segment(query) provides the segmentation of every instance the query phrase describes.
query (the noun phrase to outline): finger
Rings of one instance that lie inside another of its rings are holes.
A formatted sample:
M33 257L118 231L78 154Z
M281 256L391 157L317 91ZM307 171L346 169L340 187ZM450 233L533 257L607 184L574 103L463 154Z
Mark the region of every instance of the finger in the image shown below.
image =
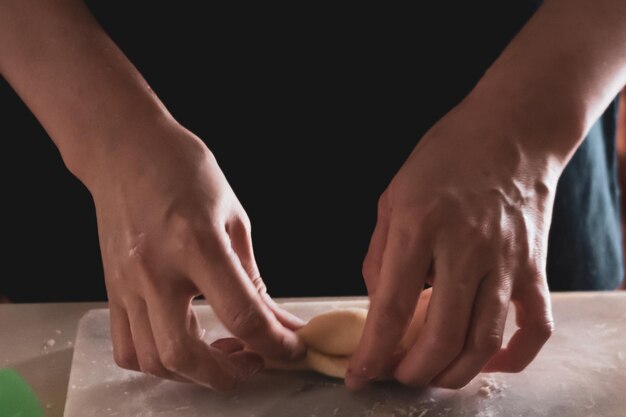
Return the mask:
M440 273L433 288L428 313L424 327L417 341L398 365L395 371L394 375L397 380L407 385L419 387L426 387L433 378L446 368L461 352L465 343L475 297L480 279L472 275L477 273L466 266L471 264L449 253L443 255L437 269Z
M304 325L304 322L297 317L279 307L271 298L267 293L267 289L265 284L261 277L255 258L253 249L250 226L239 217L236 217L230 224L228 230L232 248L259 294L276 316L280 323L289 329L294 330Z
M228 354L234 353L239 351L244 350L245 346L241 340L234 338L224 338L216 340L210 346Z
M197 316L193 310L192 306L193 300L189 302L191 307L189 318L190 323L189 324L189 334L193 337L200 339L202 339L206 333L206 329L201 328L200 324L197 318Z
M483 371L488 372L521 372L534 359L554 331L554 322L552 314L550 295L544 278L541 283L519 294L514 294L513 299L516 310L516 320L519 328L513 335L505 348L499 351L487 365Z
M266 303L273 312L276 317L282 325L289 329L293 331L298 330L306 324L305 321L288 311L278 304L265 292L262 296Z
M363 264L362 272L369 296L374 296L378 284L384 251L386 246L389 229L389 213L386 204L386 194L382 195L378 205L377 220Z
M210 303L216 314L233 335L243 340L254 350L267 357L279 359L295 359L301 357L306 350L303 343L294 332L284 327L278 320L262 298L227 241L227 236L220 238L221 242L207 245L201 254L192 255L195 263L192 274L194 281Z
M391 224L381 267L379 284L371 303L364 329L359 345L350 362L346 378L346 385L352 389L360 389L369 382L385 375L398 359L399 342L406 331L415 310L418 298L423 287L430 260L430 254L425 240L421 237L409 233L399 225Z
M456 358L453 363L435 378L434 385L445 388L458 389L468 384L482 369L485 365L501 348L504 329L510 298L510 286L502 280L502 276L499 272L493 271L481 282L474 304L470 328L462 353Z
M140 370L147 374L163 378L186 382L187 380L169 371L163 366L154 338L146 305L143 300L137 299L128 305L130 327L139 365Z
M139 371L140 369L136 354L127 314L124 308L113 302L109 302L111 329L111 335L113 346L114 359L117 365L122 368L132 370Z
M250 278L250 279L254 280L261 275L255 259L253 248L249 223L243 220L241 217L237 216L230 221L227 226L227 232L230 239L231 246L235 253L237 255L242 266Z
M217 347L211 347L196 335L193 334L192 323L195 317L189 298L172 294L165 296L153 292L147 299L151 319L150 322L155 339L160 361L168 371L201 385L220 390L230 390L256 373L263 367L263 359L252 351L245 355L231 358L231 355L240 353L242 349L233 349L233 342L219 342Z
M410 323L409 327L402 338L400 343L403 351L407 351L416 341L422 331L426 318L432 292L432 288L423 289L418 299L418 303Z

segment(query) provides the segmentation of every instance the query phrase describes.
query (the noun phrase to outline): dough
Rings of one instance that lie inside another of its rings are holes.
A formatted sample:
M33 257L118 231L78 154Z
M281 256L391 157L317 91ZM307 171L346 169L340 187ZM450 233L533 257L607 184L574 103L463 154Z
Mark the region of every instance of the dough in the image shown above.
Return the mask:
M268 367L272 369L299 370L312 370L331 377L344 378L351 355L357 348L365 323L368 310L356 308L334 310L321 314L313 318L297 332L308 347L306 356L298 362L269 362ZM405 349L414 344L424 323L431 293L430 289L423 291L411 323L400 344Z

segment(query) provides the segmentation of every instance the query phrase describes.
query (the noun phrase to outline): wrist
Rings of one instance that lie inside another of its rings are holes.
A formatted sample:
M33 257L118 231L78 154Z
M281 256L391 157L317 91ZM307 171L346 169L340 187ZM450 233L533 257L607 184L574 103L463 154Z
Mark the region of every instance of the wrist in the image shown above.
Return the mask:
M67 167L89 190L95 196L97 192L107 188L112 183L123 183L136 180L151 174L154 166L166 159L173 163L172 158L176 159L175 155L184 153L186 158L199 160L209 151L201 141L167 114L154 113L142 119L134 119L127 124L117 124L115 128L100 130L98 140L89 140L82 146L73 146L70 152L62 155Z
M507 77L508 71L489 70L466 99L468 106L480 107L484 117L493 120L496 125L510 132L509 138L532 159L549 160L562 171L585 136L588 127L583 107L577 103L575 98L569 97L562 81L552 80L547 75L534 78L520 76L516 77Z
M101 166L111 160L123 158L128 154L136 152L135 150L147 145L146 143L152 132L176 125L175 121L166 113L154 110L146 109L142 110L136 110L124 116L120 114L104 118L101 123L88 130L77 129L71 135L67 135L62 138L54 138L66 166L76 177L88 186L91 177L104 167Z

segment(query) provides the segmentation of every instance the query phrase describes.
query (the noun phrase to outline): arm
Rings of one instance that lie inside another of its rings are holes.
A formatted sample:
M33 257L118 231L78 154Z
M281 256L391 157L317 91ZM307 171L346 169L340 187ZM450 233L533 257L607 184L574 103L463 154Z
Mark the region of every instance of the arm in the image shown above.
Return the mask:
M582 0L550 0L542 7L506 49L485 75L471 95L483 102L498 106L510 104L506 110L511 124L526 133L520 143L524 146L557 158L560 166L565 166L590 128L626 83L626 4L619 0L604 0L589 2ZM549 133L553 139L547 142L540 138Z
M270 357L288 358L302 354L303 346L292 330L298 323L274 304L267 294L253 255L249 221L212 155L201 141L175 121L138 72L99 26L82 2L74 0L0 0L0 71L38 118L58 147L67 166L87 187L94 198L111 315L111 330L116 361L121 366L173 379L226 389L248 378L264 365L259 354L244 349L242 341L229 338L208 346L202 339L199 324L191 306L191 299L202 293L228 328L256 351Z
M85 167L102 161L103 154L107 155L120 147L120 134L150 130L156 125L174 124L173 119L142 77L101 28L82 2L67 0L39 1L5 1L0 4L0 72L7 80L37 117L59 149L69 169L89 186L89 171L96 171Z
M619 0L550 0L539 10L486 73L471 93L427 133L380 198L378 220L364 264L364 276L372 304L360 346L351 361L346 383L358 389L369 381L392 375L401 382L416 386L434 385L451 388L463 387L481 370L515 372L526 368L552 333L553 321L545 272L548 234L558 177L590 127L626 82L626 2ZM428 280L434 287L425 326L415 345L404 351L398 350L398 344L414 311L421 289ZM501 348L504 325L510 302L516 307L518 329L505 348Z

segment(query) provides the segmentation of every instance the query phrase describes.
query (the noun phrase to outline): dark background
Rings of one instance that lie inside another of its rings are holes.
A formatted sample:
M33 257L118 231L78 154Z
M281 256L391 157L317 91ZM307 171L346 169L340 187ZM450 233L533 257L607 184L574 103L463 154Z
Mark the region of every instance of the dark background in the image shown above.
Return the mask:
M475 5L452 15L444 8L417 14L399 10L293 10L232 6L228 9L172 5L161 7L153 3L140 10L129 10L124 1L87 2L105 29L138 68L176 118L203 139L212 150L252 221L255 248L261 271L273 296L353 295L366 293L359 270L375 223L377 198L424 132L466 94L535 7L534 2L521 1L504 5ZM88 191L66 170L57 151L38 122L5 82L0 80L0 107L2 111L4 224L2 237L5 249L0 291L15 301L61 301L105 299L93 204Z

